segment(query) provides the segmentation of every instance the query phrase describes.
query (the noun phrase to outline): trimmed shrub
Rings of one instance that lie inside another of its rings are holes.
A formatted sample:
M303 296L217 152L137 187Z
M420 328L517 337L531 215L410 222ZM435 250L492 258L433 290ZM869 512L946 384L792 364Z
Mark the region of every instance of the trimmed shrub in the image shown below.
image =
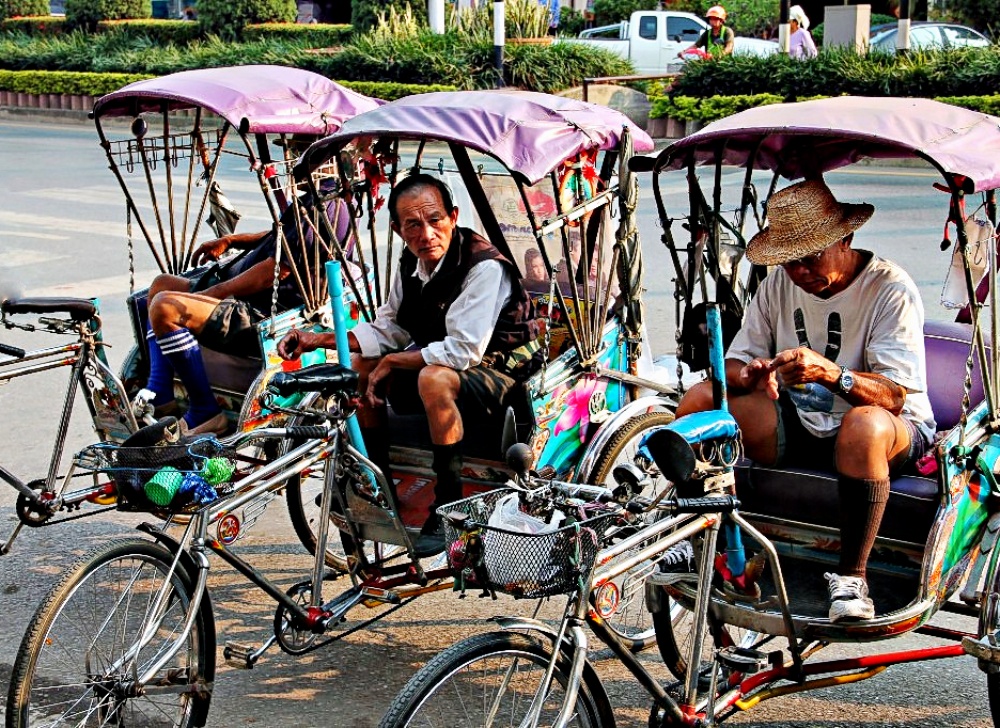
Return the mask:
M66 17L60 17L45 15L45 16L9 18L0 21L0 33L19 33L31 36L50 37L62 34L66 29Z
M700 98L688 96L679 96L671 97L663 96L653 98L649 116L653 118L669 117L681 121L714 121L744 110L761 106L783 103L783 98L773 94L759 94L755 95L719 96Z
M292 23L298 14L295 0L198 0L197 6L199 23L205 32L215 34L224 39L242 39L245 25L261 23Z
M96 30L98 23L103 20L137 19L150 18L152 14L151 0L66 0L65 7L67 23L72 27L85 29L92 32Z
M0 0L0 19L30 17L48 16L50 12L50 8L48 0Z
M246 40L277 39L285 39L293 41L300 41L310 47L323 48L343 45L351 39L353 32L352 26L344 24L307 24L285 23L262 23L249 25L244 28L243 36Z
M585 27L585 20L583 14L579 11L569 7L561 8L560 15L559 32L564 35L571 36L577 36Z
M96 96L102 96L117 90L128 84L151 77L143 74L119 74L29 71L0 71L0 90L32 94L72 94Z
M376 26L379 14L387 14L390 8L403 13L408 7L415 18L422 24L427 25L427 3L423 0L373 0L352 0L352 9L351 24L358 33L366 32Z
M156 19L144 19L140 20L107 20L97 23L97 33L114 33L119 34L124 38L148 41L160 46L171 44L186 45L202 37L202 30L199 24L190 22L180 22L176 20Z
M456 86L442 84L420 85L416 84L394 83L367 81L355 81L339 80L338 83L352 90L367 96L387 101L392 101L407 96L417 94L444 91L456 91Z

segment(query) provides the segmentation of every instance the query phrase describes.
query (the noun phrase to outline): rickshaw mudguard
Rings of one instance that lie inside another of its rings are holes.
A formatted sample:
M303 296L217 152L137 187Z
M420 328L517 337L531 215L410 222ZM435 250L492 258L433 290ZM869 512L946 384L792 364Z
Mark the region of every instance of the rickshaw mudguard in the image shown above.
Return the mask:
M639 398L630 402L614 413L605 421L601 424L596 435L590 440L582 457L574 470L572 480L576 482L590 482L586 479L593 472L596 461L608 443L622 426L632 418L656 410L672 410L677 406L675 401L656 395Z

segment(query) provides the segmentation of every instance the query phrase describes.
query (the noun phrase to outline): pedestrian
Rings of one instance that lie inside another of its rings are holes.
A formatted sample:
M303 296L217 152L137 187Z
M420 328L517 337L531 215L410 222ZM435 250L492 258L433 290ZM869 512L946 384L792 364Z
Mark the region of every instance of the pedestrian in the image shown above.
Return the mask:
M789 57L797 59L809 59L817 56L817 49L811 34L808 29L811 22L800 5L790 7L789 14L791 34L789 44Z

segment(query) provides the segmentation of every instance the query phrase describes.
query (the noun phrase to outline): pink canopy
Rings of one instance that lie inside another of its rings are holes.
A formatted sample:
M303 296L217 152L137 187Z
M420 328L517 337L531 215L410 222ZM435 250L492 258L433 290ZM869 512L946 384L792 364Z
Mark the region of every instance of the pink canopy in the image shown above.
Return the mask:
M1000 187L1000 118L927 99L901 98L838 97L827 99L754 108L709 124L700 131L670 145L657 156L633 159L634 170L679 169L685 167L691 154L696 164L714 164L720 150L723 165L746 166L750 158L755 168L774 170L792 180L825 172L867 158L881 159L922 157L937 167L946 177L953 178L968 193Z
M220 116L245 133L296 133L323 135L337 131L346 120L358 114L376 108L382 103L352 91L316 73L295 68L269 65L250 65L186 71L130 84L99 99L94 108L94 116L135 116L141 113L162 111L165 101L169 110L204 108Z
M338 133L314 144L305 155L306 166L320 163L353 138L360 136L386 136L454 142L493 156L510 170L521 175L532 185L561 163L584 150L613 148L618 144L624 127L630 128L636 151L653 150L652 139L622 114L610 108L567 98L526 91L458 91L413 95L387 104L346 122Z

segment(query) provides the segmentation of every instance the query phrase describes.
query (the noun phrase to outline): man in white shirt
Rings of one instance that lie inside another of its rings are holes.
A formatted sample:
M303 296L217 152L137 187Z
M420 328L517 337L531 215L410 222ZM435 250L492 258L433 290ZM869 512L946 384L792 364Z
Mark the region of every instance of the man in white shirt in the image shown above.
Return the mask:
M505 409L507 393L535 370L540 362L539 327L532 302L522 287L516 267L489 242L471 230L457 226L458 214L448 186L432 175L415 174L398 182L388 201L392 229L406 243L387 302L380 307L373 322L360 324L347 335L354 368L359 372L363 404L357 416L372 460L388 473L388 442L385 431L385 400L388 395L397 412L425 411L429 423L436 475L435 502L416 547L419 555L428 555L444 548L443 530L435 512L436 507L461 498L463 416L501 417ZM335 347L334 334L316 334L294 330L279 343L278 353L288 360L318 347Z
M874 214L872 205L839 203L822 180L808 180L776 192L767 204L769 225L748 242L747 256L754 264L775 266L749 305L742 328L727 351L726 376L730 392L730 410L740 426L747 456L760 463L836 470L841 508L840 574L827 574L831 599L830 620L871 619L875 608L867 593L866 566L888 498L890 476L921 456L933 437L934 421L926 391L926 369L922 335L923 309L915 284L899 266L852 247L854 232ZM677 416L713 408L710 383L694 386L678 406Z

